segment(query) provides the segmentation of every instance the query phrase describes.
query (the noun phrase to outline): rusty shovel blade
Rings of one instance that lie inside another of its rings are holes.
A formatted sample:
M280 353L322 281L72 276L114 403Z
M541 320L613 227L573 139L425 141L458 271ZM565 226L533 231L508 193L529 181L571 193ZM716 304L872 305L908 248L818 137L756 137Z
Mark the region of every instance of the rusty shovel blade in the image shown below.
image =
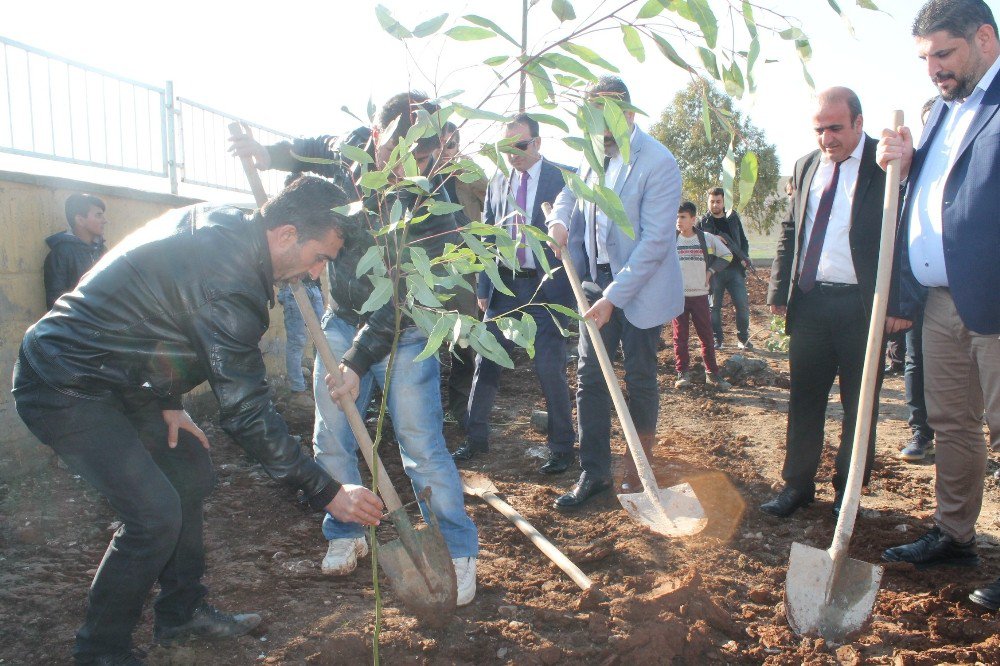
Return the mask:
M847 636L863 628L872 612L879 588L883 567L845 557L838 563L831 557L830 552L796 542L792 544L785 590L786 615L792 629L798 634L812 634L834 642L843 642Z

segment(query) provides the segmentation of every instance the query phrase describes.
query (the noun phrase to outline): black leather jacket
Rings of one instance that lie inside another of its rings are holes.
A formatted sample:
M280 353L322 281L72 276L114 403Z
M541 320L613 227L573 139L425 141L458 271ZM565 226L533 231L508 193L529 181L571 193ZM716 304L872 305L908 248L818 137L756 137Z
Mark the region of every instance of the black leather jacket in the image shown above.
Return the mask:
M386 357L390 351L395 331L395 307L391 300L373 312L359 315L359 311L374 290L367 274L357 278L356 269L360 260L374 243L374 234L382 225L397 198L405 210L412 210L418 202L412 193L401 191L396 198L387 197L383 202L371 199L366 201L366 209L378 213L361 216L365 221L363 226L348 232L344 246L335 260L329 263L328 270L331 297L337 306L335 315L358 328L358 332L342 360L360 376L367 372L370 366ZM335 137L324 136L281 143L267 147L271 160L272 168L296 172L307 171L329 178L347 192L356 192L359 200L363 197L355 183L360 174L355 164L342 157L339 147L346 144L362 149L374 156L370 129L363 127L355 130L339 143ZM417 224L410 225L407 232L407 247L415 243L426 251L431 260L442 255L447 243L459 244L462 238L455 232L459 222L453 213L431 215ZM434 197L443 201L449 201L442 179L437 176L432 181ZM391 234L387 239L391 248L401 239ZM409 318L403 317L401 328L415 326ZM394 250L390 250L389 267L395 268ZM297 158L304 157L314 161L304 161ZM403 252L403 262L409 255Z
M95 265L107 250L103 239L99 238L92 244L88 244L74 234L67 232L60 232L45 239L51 250L45 259L43 271L46 302L46 307L51 308L56 300L62 295L74 289L82 276Z
M181 396L207 379L219 401L221 426L277 480L303 490L314 509L329 503L341 486L307 455L289 432L270 399L260 341L269 324L269 308L273 303L273 273L265 232L260 218L230 207L216 208L200 205L169 212L131 234L97 264L84 284L56 302L54 308L27 331L21 350L40 378L58 391L85 398L149 391L156 395L163 409L179 409Z

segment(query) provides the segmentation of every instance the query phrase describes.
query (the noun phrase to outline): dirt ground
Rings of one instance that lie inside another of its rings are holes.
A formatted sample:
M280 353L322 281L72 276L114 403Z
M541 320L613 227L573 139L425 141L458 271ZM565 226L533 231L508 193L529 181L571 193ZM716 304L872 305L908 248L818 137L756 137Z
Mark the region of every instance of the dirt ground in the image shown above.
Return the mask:
M782 597L791 542L827 549L833 530L830 451L818 475L818 502L787 520L770 519L757 510L780 478L787 404L787 358L762 350L768 322L760 283L750 282L756 350L746 357L765 360L767 368L740 379L728 394L706 390L699 376L693 389L674 390L671 346L660 352L662 399L656 449L656 474L662 487L689 480L710 517L708 529L696 537L672 540L651 535L629 519L612 493L605 494L574 513L556 513L551 503L575 481L575 470L554 478L537 474L545 438L530 428L531 411L545 408L528 362L506 375L494 414L495 436L490 454L476 459L474 468L488 474L515 508L567 553L601 587L607 601L583 602L576 587L497 512L478 499L468 499L467 508L480 529L479 590L474 603L459 610L443 629L423 626L401 608L386 584L381 653L384 663L447 664L873 664L1000 663L1000 622L965 599L970 590L1000 574L997 483L989 476L980 527L981 568L917 572L909 566L887 567L870 625L847 645L794 635L786 623ZM352 664L371 662L374 598L369 560L346 578L328 578L318 572L325 545L319 529L320 517L244 458L241 451L206 418L219 478L218 488L206 504L210 599L227 610L259 610L266 620L254 634L231 642L149 650L153 664ZM66 663L85 604L87 587L116 524L108 505L78 478L54 464L44 474L0 486L0 664ZM883 548L913 539L928 525L933 508L933 464L903 464L894 455L908 436L902 379L890 376L882 393L878 456L872 484L864 496L851 550L852 557L876 563ZM291 425L307 445L311 437L311 415L289 414ZM388 444L383 453L398 489L404 489L399 461ZM836 441L842 412L834 402L829 411L827 442ZM148 608L135 638L139 647L149 647L152 621ZM617 427L612 441L618 467L625 445ZM462 441L458 427L450 423L445 430L450 447ZM383 527L380 541L392 538L391 527ZM727 345L719 360L737 353Z

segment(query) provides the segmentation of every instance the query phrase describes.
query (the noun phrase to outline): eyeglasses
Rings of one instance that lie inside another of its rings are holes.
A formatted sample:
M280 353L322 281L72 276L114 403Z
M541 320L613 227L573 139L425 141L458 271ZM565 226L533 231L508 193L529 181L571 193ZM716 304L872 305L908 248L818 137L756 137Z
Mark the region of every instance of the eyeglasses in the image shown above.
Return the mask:
M513 144L513 147L520 151L526 151L528 147L532 145L537 137L532 138L527 140L517 142Z

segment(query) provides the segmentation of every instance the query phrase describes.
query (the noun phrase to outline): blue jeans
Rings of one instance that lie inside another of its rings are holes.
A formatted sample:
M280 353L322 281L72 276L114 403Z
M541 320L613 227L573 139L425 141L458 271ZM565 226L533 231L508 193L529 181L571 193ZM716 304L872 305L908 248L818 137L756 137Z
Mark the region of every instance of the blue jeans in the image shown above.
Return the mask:
M56 452L70 468L104 496L123 524L116 530L91 585L84 623L77 632L74 656L83 663L99 655L128 650L146 600L155 583L161 586L154 603L155 625L169 627L186 623L208 592L202 582L205 569L202 502L214 486L215 478L209 453L191 433L181 430L176 448L167 447L167 428L157 402L139 393L129 396L110 392L98 399L80 398L59 391L45 384L21 355L14 368L13 393L18 414L34 435Z
M478 556L478 530L466 513L459 475L444 441L439 362L435 355L416 363L412 360L423 350L428 338L417 328L407 328L400 337L388 397L388 411L397 438L404 469L416 493L429 485L432 489L431 504L452 558ZM331 400L324 381L327 372L321 359L317 357L314 379L317 410L314 437L315 459L341 484L362 484L358 466L357 441L345 416ZM326 337L336 357L340 359L351 345L357 329L331 313L322 321ZM388 356L375 364L362 378L356 405L363 414L368 404L376 382L384 390ZM341 522L327 514L323 522L323 534L328 539L362 537L366 530L359 524ZM426 521L426 508L421 501L420 508Z
M536 322L534 368L545 398L548 413L547 440L551 453L572 453L575 442L571 405L566 374L566 341L547 310L542 305L531 305L525 310ZM489 419L498 390L502 367L487 358L477 355L475 377L469 402L466 430L468 441L478 444L488 444L489 432ZM530 302L539 284L538 278L519 278L511 281L511 289L515 295L511 296L495 291L486 315L491 318ZM509 354L514 350L514 343L502 335L494 323L489 323L489 329ZM556 313L562 326L566 326L566 317Z
M283 306L286 337L286 352L285 357L287 378L291 390L297 392L305 391L307 387L305 383L301 365L305 347L308 340L305 324L290 288L287 284L278 291L277 299ZM317 318L322 318L324 310L322 292L318 286L311 284L303 284L305 291L316 314Z
M749 302L746 287L746 278L739 268L730 266L711 277L711 304L713 332L717 343L723 343L722 310L725 292L729 292L736 314L737 334L739 342L746 342L749 337Z
M607 323L600 329L603 342L612 360L617 348L621 344L628 400L628 408L638 434L644 436L655 432L659 401L657 382L657 348L663 326L640 329L628 322L623 311L616 307ZM580 442L580 461L582 470L599 478L609 479L611 475L610 433L612 404L610 394L585 324L580 322L577 402ZM610 273L599 273L596 283L604 290L614 278Z
M927 409L924 394L924 376L922 342L923 312L914 318L912 329L906 332L906 343L907 347L904 370L904 379L906 399L910 414L908 424L912 432L920 435L926 439L934 439L934 431L927 422Z

